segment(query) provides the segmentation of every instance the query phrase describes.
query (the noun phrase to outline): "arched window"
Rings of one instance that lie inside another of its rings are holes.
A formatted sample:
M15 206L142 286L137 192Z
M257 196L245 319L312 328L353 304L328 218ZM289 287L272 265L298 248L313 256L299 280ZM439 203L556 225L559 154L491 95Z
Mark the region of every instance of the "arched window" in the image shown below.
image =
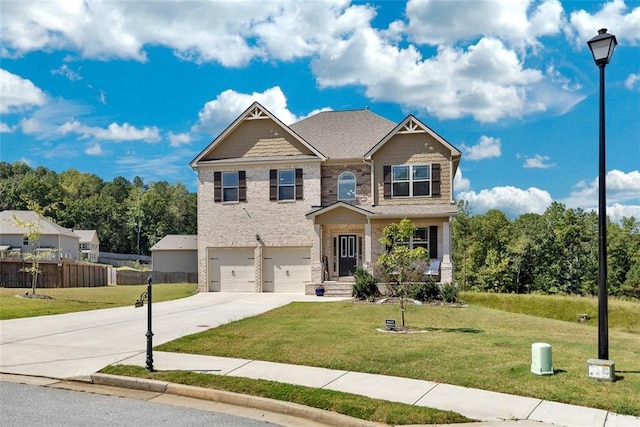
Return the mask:
M355 175L350 172L343 172L338 179L338 200L356 200L356 182Z

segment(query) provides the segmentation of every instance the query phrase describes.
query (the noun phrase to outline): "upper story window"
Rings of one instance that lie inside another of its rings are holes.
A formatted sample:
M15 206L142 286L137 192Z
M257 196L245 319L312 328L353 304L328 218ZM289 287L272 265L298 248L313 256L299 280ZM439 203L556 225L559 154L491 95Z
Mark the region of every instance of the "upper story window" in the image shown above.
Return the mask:
M239 201L238 197L239 195L239 181L238 172L223 172L222 177L222 201L225 202Z
M440 196L440 164L425 164L423 165L396 165L383 167L384 179L384 198L409 197Z
M295 200L295 170L278 170L278 200Z
M30 238L26 235L23 235L23 241L22 245L24 246L28 246L30 244L29 239Z
M303 198L303 171L300 167L295 169L274 169L270 170L270 200L275 201L302 200Z
M356 200L356 179L354 174L350 172L343 172L338 179L338 200Z
M430 165L411 165L409 166L392 166L392 197L405 197L430 196Z
M245 171L227 171L223 172L214 172L214 202L239 202L246 201L246 175Z

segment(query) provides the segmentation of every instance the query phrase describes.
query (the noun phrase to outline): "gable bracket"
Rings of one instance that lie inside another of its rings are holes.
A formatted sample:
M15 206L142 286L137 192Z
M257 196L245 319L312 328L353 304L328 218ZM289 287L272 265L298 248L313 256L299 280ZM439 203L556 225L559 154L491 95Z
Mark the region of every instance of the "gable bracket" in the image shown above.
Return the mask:
M260 108L256 105L249 113L246 117L247 120L263 119L267 119L269 118L267 114Z
M420 133L425 133L427 132L412 119L410 119L397 133L401 134Z

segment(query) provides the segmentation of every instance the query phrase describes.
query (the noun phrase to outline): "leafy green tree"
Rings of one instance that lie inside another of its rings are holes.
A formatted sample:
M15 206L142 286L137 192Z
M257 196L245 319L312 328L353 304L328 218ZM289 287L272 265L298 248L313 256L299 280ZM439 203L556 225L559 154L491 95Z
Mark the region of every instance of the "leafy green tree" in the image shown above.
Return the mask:
M393 223L388 225L384 228L380 241L388 250L379 256L376 262L377 268L387 283L395 283L400 303L401 313L401 325L405 328L405 301L410 290L411 283L422 279L424 275L424 261L428 258L428 254L424 247L420 247L410 248L407 243L414 234L416 227L411 221L405 218L398 223Z

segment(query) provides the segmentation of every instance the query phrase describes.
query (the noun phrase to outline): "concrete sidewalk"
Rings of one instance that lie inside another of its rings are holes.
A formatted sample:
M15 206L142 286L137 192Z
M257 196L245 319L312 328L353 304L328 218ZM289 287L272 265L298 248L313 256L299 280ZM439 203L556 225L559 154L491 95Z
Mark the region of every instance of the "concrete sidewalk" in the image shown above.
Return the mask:
M602 410L559 403L537 399L406 378L361 373L251 360L162 352L154 352L154 369L159 370L181 370L267 380L351 393L391 401L457 412L469 418L491 423L509 421L524 420L552 425L578 427L640 427L640 418L616 414ZM146 355L140 354L119 363L145 367Z

